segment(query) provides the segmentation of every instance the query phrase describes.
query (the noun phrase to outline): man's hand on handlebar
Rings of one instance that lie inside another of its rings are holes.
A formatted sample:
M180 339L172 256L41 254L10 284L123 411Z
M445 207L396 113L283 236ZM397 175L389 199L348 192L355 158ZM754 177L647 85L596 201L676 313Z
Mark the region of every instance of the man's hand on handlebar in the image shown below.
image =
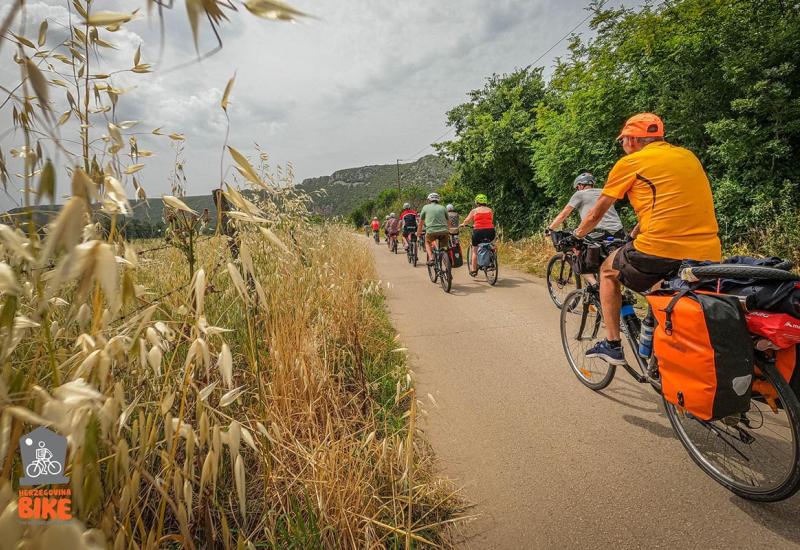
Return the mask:
M559 245L565 248L576 248L581 240L572 233L568 233L560 240Z

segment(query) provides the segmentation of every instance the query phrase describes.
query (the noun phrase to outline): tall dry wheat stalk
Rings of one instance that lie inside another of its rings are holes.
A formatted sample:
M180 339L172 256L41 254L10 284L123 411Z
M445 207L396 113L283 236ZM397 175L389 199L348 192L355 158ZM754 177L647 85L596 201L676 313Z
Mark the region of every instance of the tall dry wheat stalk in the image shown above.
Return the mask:
M496 241L501 264L539 276L544 276L548 261L556 252L549 238L542 235L533 235L516 241L500 238Z
M135 15L92 11L91 2L74 0L70 36L63 44L47 45L47 23L40 26L37 41L24 37L24 21L14 37L21 74L20 86L9 94L13 122L23 144L10 152L21 165L24 207L55 197L56 167L47 159L49 143L75 162L70 167L71 193L56 217L40 230L30 209L0 227L0 548L125 548L194 547L357 548L447 545L446 526L453 522L459 504L450 485L432 472L431 457L415 427L419 410L411 380L382 308L382 300L368 252L339 227L309 223L305 198L288 189L292 174L270 174L262 152L258 171L244 154L229 146L226 151L250 192L241 191L235 180L225 186L238 253L230 256L226 236L198 242L192 279L188 281L180 251L170 248L145 256L116 229L130 210L126 187L145 197L144 185L136 178L145 157L127 123L116 121L115 106L123 92L113 86L112 77L92 65L93 51L110 43L102 30L123 25ZM48 426L67 437L70 446L64 473L70 477L76 522L30 526L19 521L14 487L22 471L17 446L20 435L37 426ZM250 0L247 9L261 16L285 19L300 14L283 4ZM221 2L187 2L194 31L201 12L218 24ZM55 128L77 118L78 152L70 151ZM179 197L166 196L165 205L174 215L195 214ZM66 88L66 111L58 117L52 84ZM137 49L131 72L145 74L150 70ZM234 80L230 80L220 105L226 113ZM1 32L6 32L19 5L15 2ZM109 216L108 233L95 220L98 215ZM66 65L66 78L55 65Z

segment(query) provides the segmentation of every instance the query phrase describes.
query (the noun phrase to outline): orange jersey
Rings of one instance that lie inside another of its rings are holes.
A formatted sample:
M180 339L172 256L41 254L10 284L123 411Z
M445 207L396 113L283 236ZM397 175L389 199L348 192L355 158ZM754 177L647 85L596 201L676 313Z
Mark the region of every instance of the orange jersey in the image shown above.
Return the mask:
M691 151L665 142L652 142L639 151L621 158L612 168L602 194L618 199L627 196L637 215L641 231L634 242L635 249L643 253L666 258L721 261L721 248L710 185L701 163Z
M476 208L473 212L473 229L490 229L494 227L493 222L493 211L487 208L486 210L480 211Z

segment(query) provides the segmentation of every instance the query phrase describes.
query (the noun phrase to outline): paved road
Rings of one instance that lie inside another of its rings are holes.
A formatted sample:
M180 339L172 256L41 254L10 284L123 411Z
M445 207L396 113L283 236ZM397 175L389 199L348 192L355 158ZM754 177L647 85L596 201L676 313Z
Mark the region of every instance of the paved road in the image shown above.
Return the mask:
M584 548L800 548L800 497L778 504L752 504L734 496L705 476L692 462L674 436L656 394L619 370L614 382L600 394L582 387L566 365L558 334L558 313L549 300L543 281L502 267L496 288L469 278L464 268L455 271L453 291L450 296L429 281L424 264L412 269L403 255L391 256L385 248L370 243L381 279L389 283L388 306L402 342L408 348L420 396L433 395L437 405L427 404L426 432L438 456L441 469L461 486L480 517L468 526L464 549Z

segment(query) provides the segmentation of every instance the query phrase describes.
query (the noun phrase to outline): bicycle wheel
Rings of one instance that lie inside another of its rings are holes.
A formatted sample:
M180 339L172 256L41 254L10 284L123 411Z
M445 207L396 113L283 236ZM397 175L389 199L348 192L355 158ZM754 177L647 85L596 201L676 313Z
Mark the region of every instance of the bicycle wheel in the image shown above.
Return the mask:
M493 251L492 254L490 264L484 269L484 273L487 281L492 287L496 284L498 277L498 260L496 252Z
M472 267L472 248L471 244L467 244L467 254L466 259L467 271L471 277L475 277L475 275L473 275L471 271Z
M447 251L443 251L438 255L439 269L439 281L442 288L446 293L450 292L452 285L452 275L450 259Z
M426 255L426 261L428 274L431 281L431 282L436 283L438 279L438 273L436 269L436 266L434 265L427 264L427 252ZM434 264L435 262L435 255L434 257ZM434 254L436 253L434 250Z
M732 264L715 264L713 265L692 267L681 270L702 279L726 278L739 279L751 279L785 281L795 281L800 280L800 276L791 272L780 269L767 267Z
M42 465L38 461L34 461L27 466L26 471L26 476L30 478L35 478L44 473L47 473L43 469Z
M412 253L412 263L413 267L416 267L418 262L418 247L417 242L416 240L411 243L411 244L413 252Z
M616 366L599 359L586 357L585 352L604 336L599 300L584 289L573 290L565 299L561 309L560 326L562 344L570 367L581 383L593 390L600 390L608 386L615 376Z
M772 364L757 363L753 386L753 398L746 413L713 421L702 421L664 399L665 409L673 429L693 460L705 473L732 492L746 499L765 502L772 502L788 498L800 489L800 401Z
M50 461L47 466L48 473L51 475L57 475L61 473L62 469L61 463L57 461Z
M564 298L573 291L582 287L580 276L573 271L572 263L569 257L566 257L564 253L558 253L549 260L546 270L546 283L549 295L555 306L560 309L564 302Z

